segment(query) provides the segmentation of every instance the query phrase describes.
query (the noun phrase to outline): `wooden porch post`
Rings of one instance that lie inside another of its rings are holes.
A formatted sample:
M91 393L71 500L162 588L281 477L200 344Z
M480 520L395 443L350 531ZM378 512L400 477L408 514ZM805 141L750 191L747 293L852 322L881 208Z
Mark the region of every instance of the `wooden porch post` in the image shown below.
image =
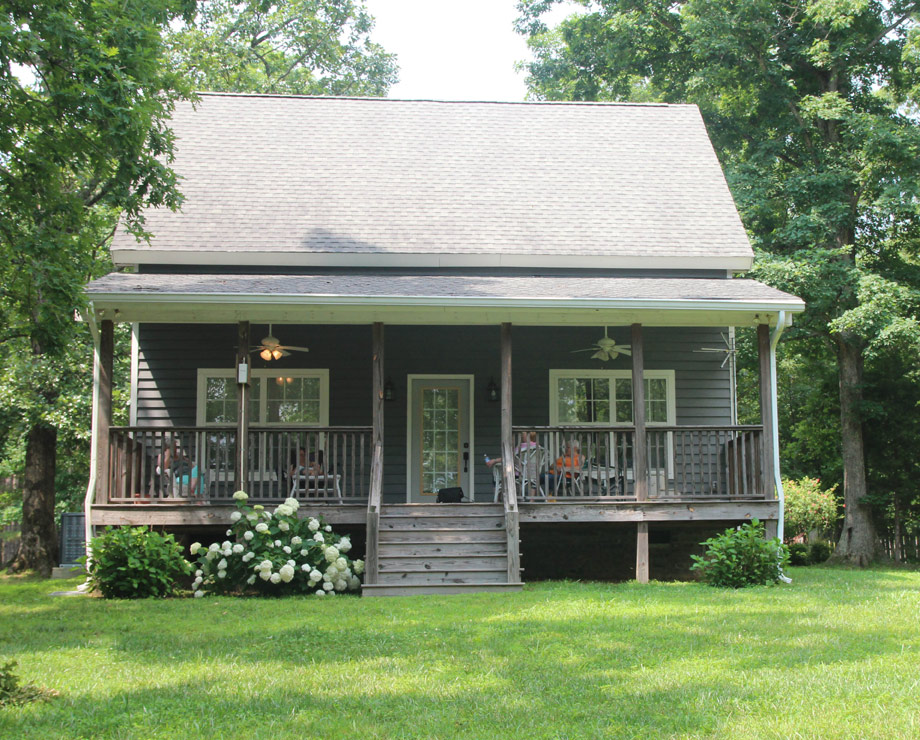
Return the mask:
M376 584L378 579L379 519L382 490L384 427L384 326L382 322L374 322L372 329L372 389L373 393L372 408L372 464L366 528L365 583Z
M642 325L637 323L631 326L632 376L632 393L635 436L633 451L633 465L634 487L637 501L642 502L648 499L647 443L646 436L646 417L644 383L644 351ZM636 580L641 583L647 583L649 579L648 546L648 522L639 522L637 529L637 547Z
M757 329L759 362L760 390L760 410L763 429L761 472L763 498L769 500L774 499L774 456L773 443L774 435L772 409L773 380L771 376L770 349L770 330L768 325L760 324Z
M93 426L96 446L96 473L95 504L107 504L111 479L109 467L110 457L110 430L112 419L113 357L114 349L114 322L110 320L101 320L99 327L99 343L96 372L98 373L99 385L98 404Z
M237 436L235 467L235 490L245 490L248 486L248 462L249 442L248 438L250 406L250 382L251 366L249 360L250 332L250 322L241 320L238 325L238 348L236 361L238 388L238 413Z
M507 576L509 584L520 582L519 516L517 504L517 492L513 464L512 397L512 350L511 323L503 322L501 326L501 430L505 516L508 565Z

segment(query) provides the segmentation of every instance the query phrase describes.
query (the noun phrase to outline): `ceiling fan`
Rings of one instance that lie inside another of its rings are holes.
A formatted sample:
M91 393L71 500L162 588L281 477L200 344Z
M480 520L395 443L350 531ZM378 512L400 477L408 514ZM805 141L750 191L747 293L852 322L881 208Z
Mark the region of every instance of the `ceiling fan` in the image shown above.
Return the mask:
M730 360L734 363L737 350L733 336L727 335L721 332L720 335L726 347L704 347L693 351L697 353L707 352L724 353L725 355L720 367L724 368Z
M621 354L629 356L631 353L630 345L626 344L617 344L614 339L609 338L607 328L605 325L605 333L603 337L596 341L592 347L573 351L573 353L582 352L595 352L591 356L592 359L597 359L603 361L615 359Z
M261 358L267 361L274 359L277 360L290 355L290 351L297 351L308 352L309 348L296 346L282 345L278 339L272 334L272 326L270 323L268 336L262 338L261 343L251 348L249 352L258 352Z

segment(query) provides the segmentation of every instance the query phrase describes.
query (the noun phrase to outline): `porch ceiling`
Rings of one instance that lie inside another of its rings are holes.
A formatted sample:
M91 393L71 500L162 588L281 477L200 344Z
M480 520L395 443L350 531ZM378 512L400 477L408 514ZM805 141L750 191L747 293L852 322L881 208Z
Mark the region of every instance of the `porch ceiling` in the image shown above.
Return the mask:
M804 311L804 303L796 297L749 279L562 276L509 276L397 274L249 275L180 274L138 274L114 273L91 283L86 290L97 318L124 322L225 323L238 321L308 323L363 324L376 321L392 324L494 324L505 322L526 325L621 325L639 323L650 326L741 326L776 322L779 311L794 313Z

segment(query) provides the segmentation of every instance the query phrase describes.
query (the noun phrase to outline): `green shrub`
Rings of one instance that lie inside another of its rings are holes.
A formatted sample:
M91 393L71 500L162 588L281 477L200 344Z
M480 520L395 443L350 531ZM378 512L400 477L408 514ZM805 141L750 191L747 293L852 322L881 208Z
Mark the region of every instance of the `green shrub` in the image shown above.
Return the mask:
M836 485L826 490L821 488L820 480L806 477L797 481L784 479L783 484L785 495L785 509L784 518L785 536L787 540L797 536L806 536L813 530L824 531L830 529L839 519L837 503L834 493Z
M788 549L776 538L766 540L763 524L755 519L734 529L728 529L722 534L700 543L707 549L703 556L692 556L694 563L690 570L698 571L702 580L712 586L739 588L755 585L765 585L779 581L784 567L789 559Z
M787 546L789 553L789 561L790 565L798 566L802 566L810 564L809 548L808 544L796 542L790 544Z
M809 546L808 557L809 564L821 564L828 560L832 552L832 544L826 541L816 541Z
M171 534L163 534L143 528L114 527L107 530L91 541L92 556L89 562L89 576L91 584L107 598L139 598L167 596L176 593L177 581L190 573L190 565L184 558L180 547Z

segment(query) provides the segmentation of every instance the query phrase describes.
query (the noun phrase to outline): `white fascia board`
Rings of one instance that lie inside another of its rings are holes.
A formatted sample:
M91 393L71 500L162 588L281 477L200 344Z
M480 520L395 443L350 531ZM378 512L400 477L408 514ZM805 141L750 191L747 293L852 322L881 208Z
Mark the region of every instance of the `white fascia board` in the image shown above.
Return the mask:
M360 252L320 253L293 251L210 251L131 249L112 249L112 258L117 266L138 265L196 265L244 267L277 267L280 263L288 267L321 267L422 268L431 269L457 267L468 268L571 268L706 270L749 271L753 263L753 255L716 256L712 255L652 256L632 255L610 256L570 254L478 253L370 253Z
M209 307L271 308L300 307L355 308L362 309L389 308L418 311L421 320L426 309L445 308L476 310L545 310L558 311L570 309L574 311L679 311L732 313L773 312L784 311L798 313L805 310L805 303L798 299L744 301L738 300L699 300L672 298L644 299L622 298L617 299L540 297L536 298L472 298L452 296L351 296L329 295L241 295L233 293L181 294L171 293L105 293L92 296L97 311L114 310L122 311L132 307L149 307L155 311L176 307L204 308Z

